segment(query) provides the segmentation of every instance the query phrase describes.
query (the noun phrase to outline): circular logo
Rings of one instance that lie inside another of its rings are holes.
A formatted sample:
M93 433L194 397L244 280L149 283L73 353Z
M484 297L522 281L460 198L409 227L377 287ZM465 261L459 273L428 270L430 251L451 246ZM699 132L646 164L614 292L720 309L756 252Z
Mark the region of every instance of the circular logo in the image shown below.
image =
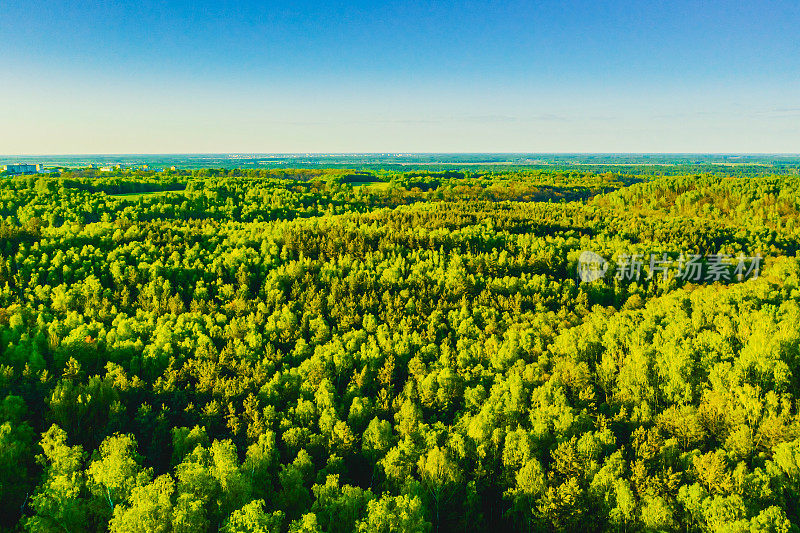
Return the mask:
M577 268L580 281L588 283L603 278L608 270L609 264L602 256L594 252L585 250L579 255Z

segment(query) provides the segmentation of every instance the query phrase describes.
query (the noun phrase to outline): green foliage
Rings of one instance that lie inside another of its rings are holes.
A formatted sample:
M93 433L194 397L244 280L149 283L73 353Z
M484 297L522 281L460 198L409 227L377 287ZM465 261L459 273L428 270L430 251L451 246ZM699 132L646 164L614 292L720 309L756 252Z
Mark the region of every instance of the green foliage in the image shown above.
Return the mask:
M85 477L83 466L85 455L81 446L67 446L67 434L57 426L53 425L42 436L40 443L43 453L35 457L44 469L43 480L32 497L30 505L34 515L25 520L25 527L32 532L61 530L72 531L82 531L86 529L88 514L87 502L82 497L85 492Z
M411 497L407 495L395 496L384 495L380 499L370 501L368 505L367 516L357 524L357 532L362 533L398 533L402 532L415 533L428 533L431 529L431 524L425 520L422 503L418 497Z
M126 504L114 508L114 515L109 524L110 531L116 533L153 532L157 533L168 532L172 530L173 501L174 482L169 475L161 475L150 484L134 488Z
M66 172L54 177L8 178L0 186L0 527L33 531L261 532L646 530L791 531L800 526L800 181L797 177L693 176L648 177L561 171L471 171L229 170L207 169L190 172ZM576 281L578 257L586 249L610 259L632 254L716 253L766 257L758 276L699 284L644 268L641 280L617 279L613 271L591 284Z
M264 510L265 504L263 500L253 500L232 514L226 521L221 529L222 533L280 533L282 524L284 514L280 511L276 511L271 514L267 514Z
M33 447L34 432L28 423L24 419L27 409L21 397L8 395L0 404L0 525L10 528L20 517L20 511L24 504L24 495L29 493L32 487Z

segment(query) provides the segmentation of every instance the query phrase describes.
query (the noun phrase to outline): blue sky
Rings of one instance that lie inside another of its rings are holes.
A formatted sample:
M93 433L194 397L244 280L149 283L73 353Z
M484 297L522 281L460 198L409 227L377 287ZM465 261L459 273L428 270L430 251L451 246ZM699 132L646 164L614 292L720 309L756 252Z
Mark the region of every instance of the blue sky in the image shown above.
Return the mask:
M513 152L800 152L800 3L795 1L729 2L717 1L563 2L71 2L0 0L0 153L337 152Z

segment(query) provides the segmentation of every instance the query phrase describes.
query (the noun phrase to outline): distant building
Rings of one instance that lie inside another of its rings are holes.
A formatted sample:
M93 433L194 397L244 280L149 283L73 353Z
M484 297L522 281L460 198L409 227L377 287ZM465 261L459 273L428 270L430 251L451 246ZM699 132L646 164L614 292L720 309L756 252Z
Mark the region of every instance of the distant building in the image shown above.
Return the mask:
M3 170L9 173L14 174L31 174L41 172L43 167L42 164L12 164L10 165L4 165Z

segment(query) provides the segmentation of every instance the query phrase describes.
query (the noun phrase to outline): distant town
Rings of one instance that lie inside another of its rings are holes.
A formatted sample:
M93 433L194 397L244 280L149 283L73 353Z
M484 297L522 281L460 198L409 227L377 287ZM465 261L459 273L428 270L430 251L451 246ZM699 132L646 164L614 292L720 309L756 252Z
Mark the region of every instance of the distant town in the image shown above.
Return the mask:
M10 174L32 174L44 172L43 165L38 163L36 164L16 164L4 165L2 168L3 172Z
M22 155L0 154L0 175L8 177L29 174L92 170L96 173L149 172L208 169L331 168L390 170L408 172L422 170L445 170L457 168L468 168L473 172L491 172L501 168L505 170L524 169L563 169L590 170L596 173L639 173L641 166L648 166L653 173L674 175L712 173L733 169L740 174L798 175L800 171L800 154L655 154L499 153L453 154L441 153L419 154L397 153L332 154L299 153L295 154L261 153L219 153L215 154L102 154Z
M12 175L24 175L59 172L64 168L62 167L51 167L45 168L44 164L40 163L18 163L14 164L8 164L0 166L0 173L8 176ZM132 170L155 172L161 172L165 170L164 168L154 168L147 164L135 165L126 165L118 164L107 166L100 166L96 164L90 164L81 168L92 169L102 172L108 172ZM177 167L173 166L166 170L177 170Z

